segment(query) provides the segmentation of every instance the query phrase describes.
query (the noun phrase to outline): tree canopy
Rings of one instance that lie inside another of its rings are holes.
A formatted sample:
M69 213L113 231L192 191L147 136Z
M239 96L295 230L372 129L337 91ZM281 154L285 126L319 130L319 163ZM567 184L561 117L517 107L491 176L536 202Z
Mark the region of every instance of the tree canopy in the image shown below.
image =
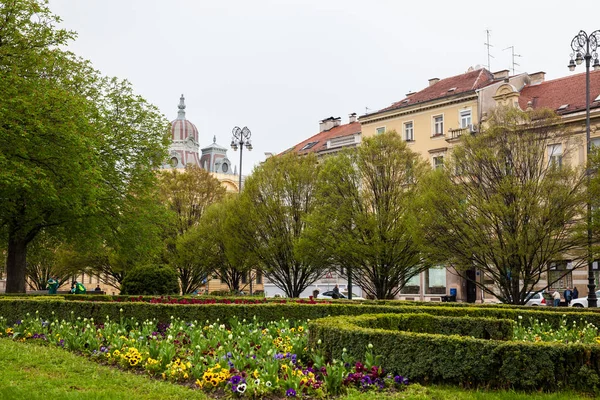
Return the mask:
M101 76L88 62L63 49L74 36L73 32L54 28L60 19L49 10L46 0L2 0L0 4L0 94L0 216L0 236L7 244L7 292L24 292L27 246L44 229L61 225L70 235L81 234L90 226L105 226L119 212L129 193L139 193L155 183L154 168L162 163L166 155L169 124L156 108L134 93L129 83Z
M208 172L196 166L187 166L184 171L172 170L165 170L160 172L160 196L161 200L170 213L173 224L166 234L166 252L165 256L167 263L178 271L182 292L185 294L194 292L203 284L206 278L206 272L200 258L205 256L198 253L190 241L193 234L189 231L197 227L207 209L213 204L223 199L226 191L219 181Z
M401 138L394 131L366 139L356 148L326 160L319 176L319 187L316 198L319 205L309 217L309 226L301 247L303 256L320 265L336 266L345 274L350 273L353 280L369 295L381 299L392 299L410 278L427 267L421 262L420 249L414 236L414 206L418 183L428 168L417 153L412 152Z
M485 129L475 136L463 136L460 144L452 149L452 157L443 170L438 170L428 180L419 212L426 252L429 258L453 268L466 279L465 270L476 269L482 271L486 279L473 282L481 289L506 303L523 304L527 296L544 277L554 263L570 256L576 268L581 259L581 249L585 247L578 229L585 211L584 170L576 166L570 150L577 146L561 128L558 117L550 111L523 112L514 108L497 110L490 118ZM560 157L553 150L561 145ZM549 281L546 288L555 282ZM484 280L491 280L492 286Z
M266 277L289 297L299 297L304 290L321 276L323 267L301 259L297 253L299 242L306 227L305 218L314 210L318 203L315 194L319 167L315 155L299 156L293 153L270 158L254 170L253 174L247 178L238 206L238 210L234 215L237 219L233 222L245 247L255 256Z

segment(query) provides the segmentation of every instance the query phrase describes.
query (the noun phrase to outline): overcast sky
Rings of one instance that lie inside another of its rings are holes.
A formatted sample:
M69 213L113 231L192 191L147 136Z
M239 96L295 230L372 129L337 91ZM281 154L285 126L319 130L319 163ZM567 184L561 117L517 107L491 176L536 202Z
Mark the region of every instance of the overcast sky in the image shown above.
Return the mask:
M491 30L491 70L511 69L511 45L518 54L516 72L546 71L546 80L567 75L571 39L582 29L589 33L600 28L600 7L596 1L470 1L296 0L292 1L242 0L50 0L51 10L63 18L63 26L78 33L78 39L69 47L77 54L90 60L103 74L128 79L136 91L158 107L171 120L176 119L180 94L186 95L186 117L198 127L201 147L210 144L215 134L219 144L229 147L232 127L247 126L252 131L254 151L244 153L244 175L263 159L265 152L280 152L317 133L319 120L330 116L341 117L345 124L350 113L365 114L366 108L375 111L403 98L406 93L423 89L430 77L444 78L465 72L471 66L487 66L486 29ZM239 153L229 150L228 155L234 165L239 165Z

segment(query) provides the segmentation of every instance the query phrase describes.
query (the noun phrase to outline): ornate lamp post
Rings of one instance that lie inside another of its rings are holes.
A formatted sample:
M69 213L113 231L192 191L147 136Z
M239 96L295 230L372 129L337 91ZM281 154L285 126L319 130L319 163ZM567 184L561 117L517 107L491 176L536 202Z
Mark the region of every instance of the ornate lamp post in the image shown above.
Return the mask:
M585 59L586 73L586 160L587 164L586 169L586 176L588 191L589 191L591 176L591 171L589 158L591 150L590 129L590 64L593 57L594 61L593 67L596 70L600 69L600 62L598 56L597 50L600 43L600 30L596 30L589 35L582 30L572 39L571 46L573 52L568 67L570 71L574 71L576 65L581 65ZM588 272L588 307L597 307L597 303L596 288L593 269L592 236L592 210L590 198L588 194L587 201L587 250Z
M240 159L239 182L239 192L241 192L242 186L242 159L244 145L249 151L253 149L250 138L251 136L251 131L246 127L240 129L237 125L232 131L232 135L231 148L236 152L239 146L240 152Z

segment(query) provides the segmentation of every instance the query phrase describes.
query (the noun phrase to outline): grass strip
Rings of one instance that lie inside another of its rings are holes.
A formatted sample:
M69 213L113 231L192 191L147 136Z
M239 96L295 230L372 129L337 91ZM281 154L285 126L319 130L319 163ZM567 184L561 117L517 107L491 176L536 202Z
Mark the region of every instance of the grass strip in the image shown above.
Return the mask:
M0 399L19 399L42 400L51 399L128 400L210 399L215 398L200 391L119 370L115 368L98 364L85 358L58 348L21 343L6 339L0 339ZM435 386L424 387L417 384L409 386L406 391L397 393L362 392L354 391L339 399L350 400L583 400L592 398L578 393L522 393L511 391L472 391L453 387Z

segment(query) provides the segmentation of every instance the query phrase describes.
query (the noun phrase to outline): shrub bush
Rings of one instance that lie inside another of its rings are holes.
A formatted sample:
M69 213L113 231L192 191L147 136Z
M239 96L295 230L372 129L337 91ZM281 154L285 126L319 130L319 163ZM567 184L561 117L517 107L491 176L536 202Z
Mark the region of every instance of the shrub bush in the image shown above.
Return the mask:
M134 295L162 295L179 294L179 287L177 274L173 269L166 266L157 265L153 264L137 266L127 273L121 284L121 294Z
M411 316L404 320L396 315L363 316L353 317L331 317L309 322L309 347L316 347L319 340L321 348L327 356L339 359L344 347L353 358L363 354L366 346L372 343L374 353L382 355L382 365L386 370L403 375L414 381L427 382L452 383L465 386L507 388L527 390L558 390L567 388L585 391L597 392L600 373L600 346L592 345L549 343L536 344L532 343L480 339L466 336L422 333L418 323L424 321L422 314L410 322ZM461 330L465 334L481 332L481 327L489 323L474 318L457 318L450 324L434 318L424 324L424 331L430 331L434 320L445 334L451 334ZM410 326L414 332L398 331L404 326ZM460 328L461 323L467 327ZM392 329L381 329L386 326Z

